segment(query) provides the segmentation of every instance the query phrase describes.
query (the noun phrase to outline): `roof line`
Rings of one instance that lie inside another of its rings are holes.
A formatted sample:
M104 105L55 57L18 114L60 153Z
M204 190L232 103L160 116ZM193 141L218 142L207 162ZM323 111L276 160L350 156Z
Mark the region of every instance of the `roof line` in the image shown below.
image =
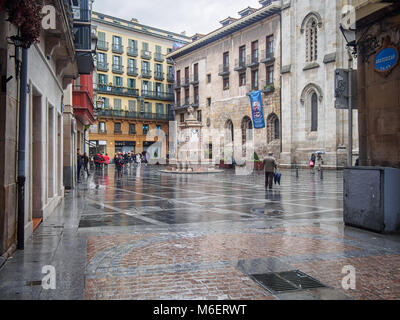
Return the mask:
M93 14L101 15L108 18L114 18L123 22L134 24L134 25L147 27L154 30L168 33L176 36L185 38L189 40L190 42L191 38L188 36L180 34L170 31L153 27L151 26L145 25L140 23L127 20L117 17L102 13L101 12L93 11ZM104 20L98 19L99 20L103 21Z
M268 12L272 15L279 11L281 8L281 4L274 1L269 5L259 9L255 12L240 19L228 25L212 31L203 37L180 48L170 53L165 57L170 58L178 57L184 55L186 51L190 52L198 48L213 42L217 40L218 36L225 36L224 33L232 33L236 31L235 29L239 27L240 30L240 25L246 22L250 22L247 26L252 24L251 20L261 16Z

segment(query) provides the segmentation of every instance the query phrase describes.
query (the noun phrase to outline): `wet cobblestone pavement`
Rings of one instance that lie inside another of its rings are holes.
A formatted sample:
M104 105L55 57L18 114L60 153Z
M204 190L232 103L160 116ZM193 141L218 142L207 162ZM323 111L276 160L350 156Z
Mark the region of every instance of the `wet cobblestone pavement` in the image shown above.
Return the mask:
M79 185L78 189L67 194L62 204L51 217L42 224L26 244L25 251L18 251L0 268L0 299L267 299L400 299L400 237L386 236L343 226L342 195L343 180L342 172L324 171L324 180L304 170L297 179L293 170L282 171L282 184L269 191L264 190L263 174L258 173L248 176L238 176L232 171L209 175L187 175L161 174L155 166L129 170L122 179L116 179L112 167L103 173L93 175ZM324 284L325 288L303 289L286 292L271 291L254 281L251 275L299 270ZM47 264L56 268L56 290L44 290L41 285L42 269ZM356 289L347 291L342 288L343 266L354 265L356 272Z

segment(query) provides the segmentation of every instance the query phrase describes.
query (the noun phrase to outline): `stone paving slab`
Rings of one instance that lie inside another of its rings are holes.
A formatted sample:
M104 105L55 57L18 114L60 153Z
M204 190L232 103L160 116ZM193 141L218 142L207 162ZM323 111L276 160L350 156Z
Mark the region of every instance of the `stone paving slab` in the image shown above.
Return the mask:
M255 173L249 176L236 176L231 169L217 175L194 176L163 175L150 166L141 168L140 176L134 170L120 179L116 179L111 165L108 170L93 175L68 194L60 206L38 229L26 245L25 251L18 251L0 268L0 299L91 299L197 299L283 299L321 300L374 299L400 299L400 237L386 236L344 226L342 217L343 183L342 172L325 172L323 180L305 170L300 170L300 177L296 179L294 171L282 170L282 184L274 186L274 190L266 192L262 173ZM325 284L327 288L272 294L251 279L252 274L300 270ZM44 290L39 283L43 276L41 268L45 265L55 266L57 274L57 290ZM356 290L345 291L340 284L344 276L342 270L345 265L353 265L356 271Z

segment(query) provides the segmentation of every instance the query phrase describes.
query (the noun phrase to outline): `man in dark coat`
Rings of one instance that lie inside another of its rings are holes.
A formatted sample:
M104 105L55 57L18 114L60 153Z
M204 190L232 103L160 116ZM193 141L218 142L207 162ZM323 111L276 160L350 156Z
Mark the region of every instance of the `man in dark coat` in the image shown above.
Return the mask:
M272 189L275 171L275 170L277 166L275 158L273 157L273 153L270 152L267 157L263 160L265 176L265 187L271 189Z
M80 174L83 163L81 154L80 153L80 149L78 149L77 152L77 180L79 183L80 179Z

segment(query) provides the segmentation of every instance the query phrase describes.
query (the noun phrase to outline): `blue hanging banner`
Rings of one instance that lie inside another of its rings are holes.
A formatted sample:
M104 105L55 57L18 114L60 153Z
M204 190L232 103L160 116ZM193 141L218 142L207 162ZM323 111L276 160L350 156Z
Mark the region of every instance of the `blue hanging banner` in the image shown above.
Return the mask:
M265 128L265 124L263 112L262 99L262 94L260 90L256 91L254 91L250 92L251 108L253 120L253 125L254 129L258 129Z

